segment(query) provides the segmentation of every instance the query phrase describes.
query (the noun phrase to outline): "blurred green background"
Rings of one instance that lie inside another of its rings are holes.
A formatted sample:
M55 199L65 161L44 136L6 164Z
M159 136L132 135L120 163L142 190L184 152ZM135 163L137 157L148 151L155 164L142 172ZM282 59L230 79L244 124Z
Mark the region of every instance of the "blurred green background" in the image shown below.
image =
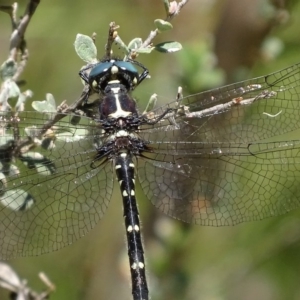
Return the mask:
M171 299L198 300L285 300L300 299L300 209L283 216L233 227L214 228L187 225L163 215L156 211L138 189L139 204L143 228L149 290L153 300ZM166 55L156 53L140 56L138 60L149 68L151 76L135 93L142 111L151 94L158 93L160 103L172 100L176 94L178 85L183 85L184 94L197 92L230 82L261 75L283 68L300 61L300 5L295 1L247 0L191 0L173 22L174 29L159 36L155 41L176 40L184 46L182 52ZM96 31L99 57L103 54L109 24L112 20L122 27L117 31L126 43L135 37L146 38L154 26L152 20L165 17L161 0L112 0L108 1L84 0L63 1L59 0L42 0L34 15L26 34L30 57L26 69L21 78L26 80L27 84L23 89L31 89L34 93L33 100L43 100L46 93L52 92L58 104L65 99L71 104L81 94L82 86L77 73L83 64L75 53L73 45L77 33L90 35ZM42 290L43 286L36 275L43 270L58 288L51 298L59 300L72 299L88 300L93 299L131 299L131 291L120 196L117 188L105 217L94 230L73 245L56 252L38 257L19 258L9 262L22 278L26 279L32 288ZM9 17L0 12L0 61L4 61L7 56L11 31ZM7 291L0 290L0 299L8 299ZM19 14L23 13L27 0L20 3ZM0 4L10 4L13 2L0 0Z

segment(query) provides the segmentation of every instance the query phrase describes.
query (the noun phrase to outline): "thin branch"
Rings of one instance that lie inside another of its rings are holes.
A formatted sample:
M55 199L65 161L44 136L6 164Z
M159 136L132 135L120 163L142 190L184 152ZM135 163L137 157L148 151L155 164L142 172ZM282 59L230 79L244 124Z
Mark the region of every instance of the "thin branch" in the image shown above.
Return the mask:
M184 111L184 115L188 118L201 118L213 115L222 113L230 110L233 106L249 105L257 101L262 100L263 100L276 96L276 91L270 91L266 90L251 98L247 98L241 97L233 98L229 101L225 103L220 104L198 111L193 112L189 112L189 108L188 106L184 107L182 107ZM265 112L262 113L270 117L274 117L278 116L281 112L280 112L275 115L271 115Z
M9 58L17 62L18 60L18 54L20 53L22 54L21 58L22 64L21 62L19 67L13 79L16 80L20 75L23 71L26 65L28 57L28 52L24 38L25 33L28 25L36 9L40 2L40 0L30 0L26 8L25 13L22 19L18 23L16 19L16 13L17 5L15 4L12 5L13 10L11 16L14 30L13 30L10 41L10 48Z
M170 12L169 10L169 13L165 19L165 21L169 21L173 19L174 17L178 15L183 7L183 6L187 4L189 0L182 0L177 4L177 8L176 8L175 12ZM157 36L159 32L158 29L153 30L155 31L151 31L149 35L143 43L140 48L147 48L151 43L153 39Z
M106 58L110 58L111 57L111 53L112 45L117 35L117 31L116 30L120 27L114 23L116 22L112 22L109 24L109 28L107 44L105 46L105 54Z
M20 61L18 64L17 70L12 78L13 81L17 81L21 74L24 70L26 66L28 61L29 53L27 48L24 48L22 52L23 52L21 56Z
M172 18L178 15L183 7L185 5L186 5L189 0L183 0L179 3L178 4L177 9L173 15L172 14Z
M48 299L50 294L56 289L55 285L53 284L45 273L40 273L39 276L41 280L45 285L47 289L46 291L40 293L35 291L27 285L26 280L20 279L18 275L14 270L14 269L7 264L0 261L0 287L1 287L15 294L13 299L22 299L43 300Z

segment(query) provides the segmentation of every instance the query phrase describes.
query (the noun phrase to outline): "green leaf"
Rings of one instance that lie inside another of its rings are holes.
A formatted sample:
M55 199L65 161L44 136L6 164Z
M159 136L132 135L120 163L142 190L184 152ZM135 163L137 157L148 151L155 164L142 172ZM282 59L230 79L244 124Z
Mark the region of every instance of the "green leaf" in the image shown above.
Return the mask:
M21 93L19 88L17 84L13 81L9 80L11 81L7 82L7 83L9 87L9 91L8 98L13 98L18 97L20 93Z
M147 54L151 53L154 48L155 50L155 47L148 47L146 48L140 48L136 50L134 50L138 53L142 53Z
M127 46L122 40L119 36L115 36L117 37L114 39L115 44L119 46L122 51L127 54L131 53L130 52L130 50Z
M24 111L25 105L24 107L25 101L26 101L28 97L32 97L33 96L33 92L30 90L28 90L24 92L19 94L18 100L15 106L15 110L19 112Z
M168 0L163 0L163 2L166 14L168 15L169 11L169 7L170 5Z
M88 63L92 63L97 62L97 49L91 37L85 35L79 34L77 34L74 44L77 55L84 61Z
M131 40L128 45L128 48L132 50L139 49L142 45L142 39L140 38L136 38L132 40Z
M16 72L17 68L17 65L14 60L10 59L9 59L3 63L0 68L0 76L3 82L5 80L13 77Z
M153 110L157 102L157 94L153 94L150 98L148 102L144 112L142 113L145 114Z
M56 105L55 100L52 94L48 93L47 95L46 93L46 100L42 101L34 101L32 102L32 106L36 111L41 112L56 112Z
M173 28L172 24L168 22L161 19L156 19L154 22L155 25L158 30L162 32L163 31L171 30Z
M23 212L29 209L34 205L34 201L32 197L31 198L29 193L24 190L20 189L14 189L12 190L5 190L3 194L1 195L0 200L0 204L7 208L8 208L14 211L21 211ZM4 173L3 175L0 176L1 183L4 184L7 178L3 178Z
M182 49L182 45L178 42L172 41L167 41L169 42L165 42L155 45L155 50L162 53L171 53L176 52Z

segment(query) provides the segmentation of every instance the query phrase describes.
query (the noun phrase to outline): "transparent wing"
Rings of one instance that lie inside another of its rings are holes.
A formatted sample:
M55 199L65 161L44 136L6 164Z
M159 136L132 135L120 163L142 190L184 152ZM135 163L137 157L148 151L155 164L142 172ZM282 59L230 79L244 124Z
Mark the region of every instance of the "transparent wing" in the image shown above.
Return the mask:
M55 250L70 244L88 232L98 221L103 215L111 198L113 183L111 164L105 164L96 169L91 169L90 165L95 155L95 138L101 141L97 127L89 118L81 118L79 123L75 127L71 116L66 116L43 134L38 134L44 126L53 116L36 112L22 112L17 120L6 117L1 118L3 126L0 138L1 143L0 152L1 171L0 176L0 249L2 259L22 255L36 255Z
M151 150L144 154L138 165L138 173L143 190L153 204L166 214L185 221L205 225L231 225L246 221L255 220L285 213L300 206L300 168L299 141L283 142L290 139L279 135L290 132L299 128L300 102L299 64L270 75L238 83L188 97L182 100L182 107L175 114L170 114L156 125L146 125L140 129L140 137L150 141ZM160 115L167 108L177 106L174 102L162 108L154 111L153 115Z
M194 141L217 142L253 142L290 132L300 127L299 119L300 115L300 63L290 67L269 75L237 83L183 98L180 103L183 107L181 113L174 114L173 118L166 119L155 126L154 133L150 125L144 128L145 135L143 137L156 141L160 140L167 141L174 141L174 138ZM152 112L155 115L160 115L168 108L173 108L177 107L175 101ZM150 131L150 135L145 134Z

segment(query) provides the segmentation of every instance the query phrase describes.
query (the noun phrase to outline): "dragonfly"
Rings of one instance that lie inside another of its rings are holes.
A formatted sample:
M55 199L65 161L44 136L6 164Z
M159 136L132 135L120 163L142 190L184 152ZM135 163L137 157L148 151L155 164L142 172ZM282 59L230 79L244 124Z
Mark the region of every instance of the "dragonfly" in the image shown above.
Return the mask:
M139 108L132 94L148 75L148 69L137 61L106 58L81 70L80 75L86 87L83 99L71 113L66 113L61 107L53 111L2 111L0 117L0 255L2 259L9 259L13 257L39 255L65 247L83 236L95 226L105 213L110 202L115 183L120 187L132 283L132 296L134 300L149 300L149 291L146 276L144 254L135 188L138 183L146 197L160 211L172 217L189 223L211 226L226 226L284 214L300 206L300 140L286 135L292 133L296 134L300 126L300 63L271 74L184 97L180 95L167 104L158 107L150 105L146 110ZM97 93L97 101L89 101L92 93Z

